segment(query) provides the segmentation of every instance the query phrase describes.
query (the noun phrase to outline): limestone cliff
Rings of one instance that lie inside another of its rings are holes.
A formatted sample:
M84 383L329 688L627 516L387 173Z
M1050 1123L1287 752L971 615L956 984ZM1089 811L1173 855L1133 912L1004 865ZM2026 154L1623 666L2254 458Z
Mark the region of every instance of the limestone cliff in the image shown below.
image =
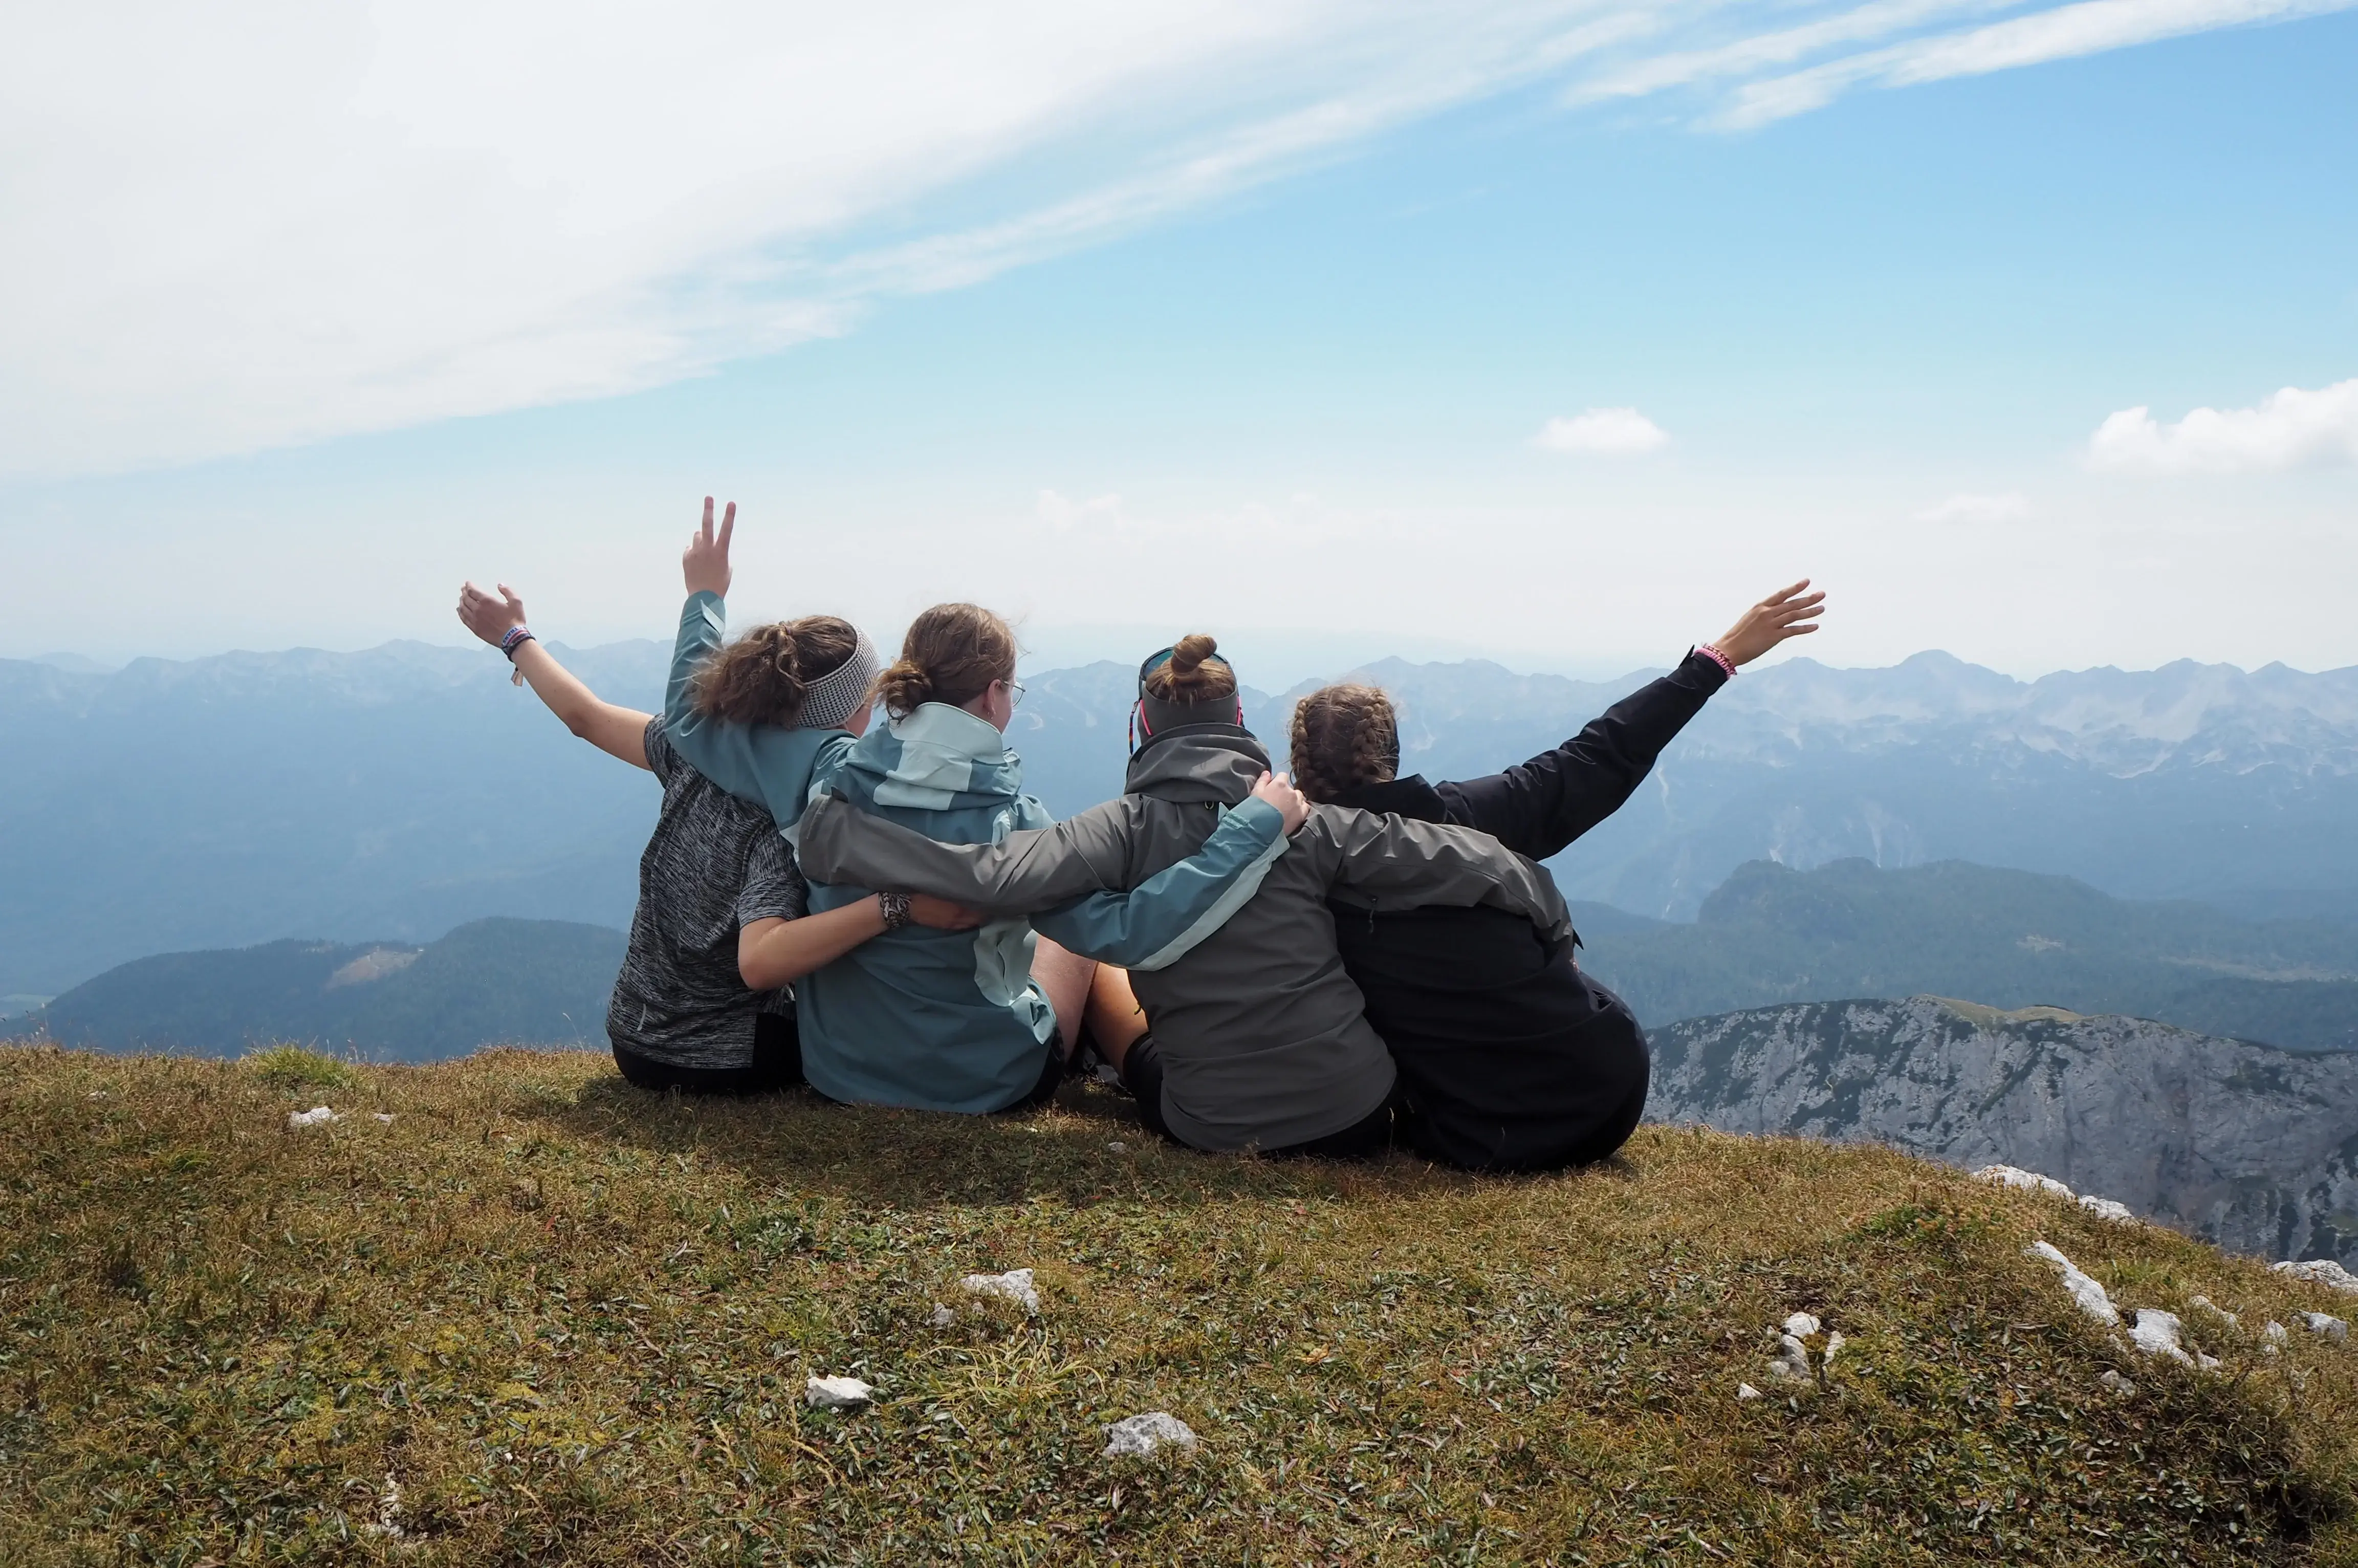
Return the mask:
M1877 1141L1966 1168L2002 1162L2041 1173L2234 1250L2277 1258L2323 1257L2358 1262L2358 1054L2302 1054L2127 1017L2081 1015L2044 1007L2013 1012L1921 995L1911 999L1793 1004L1683 1021L1654 1032L1655 1069L1649 1119L1706 1124L1727 1130Z

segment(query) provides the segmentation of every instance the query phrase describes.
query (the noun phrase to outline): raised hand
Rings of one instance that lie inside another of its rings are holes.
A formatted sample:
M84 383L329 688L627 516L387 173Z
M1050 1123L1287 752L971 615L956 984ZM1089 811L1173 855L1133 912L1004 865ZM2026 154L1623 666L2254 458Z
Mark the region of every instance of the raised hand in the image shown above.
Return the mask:
M1805 579L1772 594L1746 611L1731 629L1713 644L1737 666L1751 662L1790 638L1808 634L1819 629L1814 620L1823 613L1824 591L1803 594L1811 580Z
M729 554L737 503L729 503L716 532L713 497L705 496L700 527L683 553L682 565L687 592L709 591L725 598L732 579Z
M1307 819L1309 803L1300 791L1293 786L1289 776L1263 772L1250 792L1250 798L1261 800L1276 807L1283 818L1283 832L1289 837L1301 828Z
M524 602L505 583L499 584L496 597L470 581L463 584L456 613L469 631L486 643L497 648L509 630L526 623Z
M940 898L923 894L911 894L910 899L910 918L914 924L938 930L950 931L964 931L975 929L987 921L984 914Z

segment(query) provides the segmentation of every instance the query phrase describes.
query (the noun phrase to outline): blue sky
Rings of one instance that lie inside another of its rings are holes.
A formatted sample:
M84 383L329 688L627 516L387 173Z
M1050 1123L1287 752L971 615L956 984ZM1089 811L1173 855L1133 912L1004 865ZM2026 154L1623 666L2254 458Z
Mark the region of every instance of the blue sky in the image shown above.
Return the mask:
M624 40L507 79L502 29L439 16L491 64L449 67L423 20L290 21L264 65L319 67L303 125L219 108L251 61L156 56L140 70L230 73L83 145L70 89L0 75L0 172L30 195L0 318L0 657L68 649L103 656L454 637L458 579L504 577L564 641L663 634L677 601L676 546L707 490L743 505L740 613L846 610L886 640L923 603L968 596L1020 614L1042 662L1130 653L1201 626L1264 658L1263 685L1393 650L1592 672L1662 663L1776 582L1812 573L1836 596L1816 657L1877 665L1932 645L2017 672L2190 657L2320 668L2357 663L2345 600L2358 541L2358 10L2186 0L2048 5L1886 2L1866 5L1198 8L1102 36L1044 5L990 40L806 38L784 18L681 111L611 90L672 85L673 58L640 61ZM808 58L841 64L839 92L764 122L765 70L809 81ZM710 112L718 131L678 133L662 116ZM1682 84L1615 96L1648 73Z

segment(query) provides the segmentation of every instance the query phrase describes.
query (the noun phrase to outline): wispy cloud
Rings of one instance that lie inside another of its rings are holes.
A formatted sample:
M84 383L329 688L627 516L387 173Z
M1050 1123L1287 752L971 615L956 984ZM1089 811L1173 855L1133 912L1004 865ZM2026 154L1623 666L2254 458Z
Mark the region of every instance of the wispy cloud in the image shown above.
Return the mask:
M1576 416L1551 417L1533 439L1533 445L1547 451L1603 456L1638 456L1658 451L1671 443L1668 432L1633 407L1592 407Z
M1796 72L1747 82L1714 122L1728 129L1746 129L1821 108L1852 87L1915 85L2071 59L2205 31L2278 22L2351 8L2358 0L2086 0L1978 27L1926 38L1837 59Z
M2358 462L2358 380L2349 380L2312 391L2287 386L2248 408L2197 407L2174 423L2161 423L2143 406L2115 412L2104 419L2091 438L2086 456L2091 467L2119 471L2158 473L2264 471L2316 464Z
M2030 516L2031 507L2028 498L2019 492L1996 493L1958 493L1915 514L1918 521L1933 524L1987 524L2020 520Z
M1121 233L1341 155L1419 117L1546 79L1575 103L1686 91L1699 117L1754 124L1827 101L1849 85L1936 80L2211 27L2280 19L2358 0L2109 0L2044 7L1983 28L1925 34L2024 0L1014 0L987 8L912 0L815 11L728 0L600 7L269 0L235 30L192 8L44 7L16 20L0 60L0 188L9 191L9 244L0 248L0 470L86 470L172 461L654 386L857 325L895 295L954 287Z

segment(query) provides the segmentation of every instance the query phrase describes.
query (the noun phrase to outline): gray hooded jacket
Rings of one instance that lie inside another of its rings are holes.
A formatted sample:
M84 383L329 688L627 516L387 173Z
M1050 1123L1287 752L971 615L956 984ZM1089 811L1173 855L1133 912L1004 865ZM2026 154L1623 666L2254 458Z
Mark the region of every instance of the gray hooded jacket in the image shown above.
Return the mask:
M1163 1117L1175 1136L1198 1148L1222 1151L1290 1147L1342 1130L1369 1115L1391 1094L1396 1074L1385 1044L1362 1017L1363 999L1339 962L1330 901L1370 910L1487 904L1524 915L1559 943L1572 937L1566 907L1547 872L1478 831L1314 805L1307 821L1261 874L1256 892L1209 913L1164 967L1130 973L1163 1055ZM1224 727L1156 740L1132 762L1125 795L1044 829L1015 831L995 846L957 846L932 841L838 799L814 801L801 819L798 853L813 880L924 892L1004 914L1031 913L1040 932L1087 956L1091 932L1107 928L1106 906L1158 872L1192 857L1269 766L1266 752L1245 731Z

